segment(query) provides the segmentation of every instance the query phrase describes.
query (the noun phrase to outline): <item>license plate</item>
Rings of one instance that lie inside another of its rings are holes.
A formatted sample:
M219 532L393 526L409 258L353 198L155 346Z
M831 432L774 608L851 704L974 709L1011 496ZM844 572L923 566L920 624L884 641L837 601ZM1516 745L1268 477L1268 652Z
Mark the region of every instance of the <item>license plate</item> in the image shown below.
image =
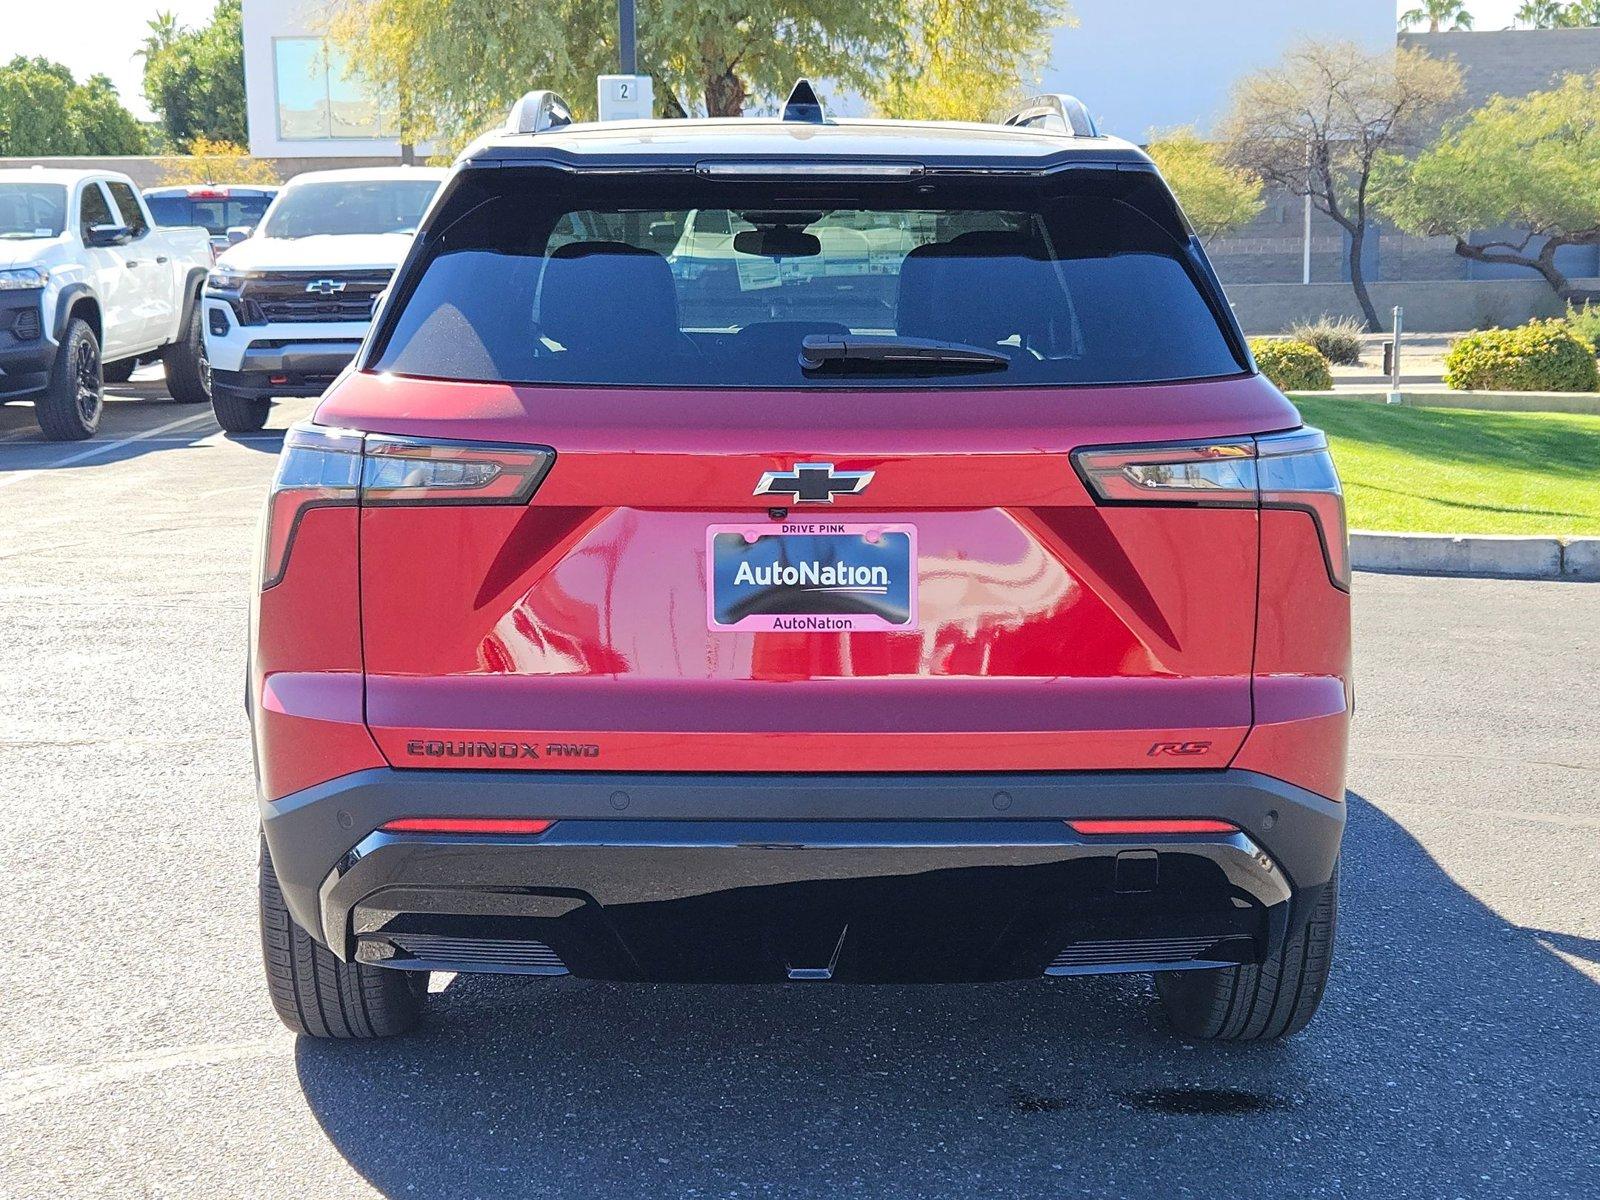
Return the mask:
M710 580L707 599L708 625L714 630L805 632L851 632L913 629L916 625L916 532L914 526L901 524L790 523L710 526L706 537Z

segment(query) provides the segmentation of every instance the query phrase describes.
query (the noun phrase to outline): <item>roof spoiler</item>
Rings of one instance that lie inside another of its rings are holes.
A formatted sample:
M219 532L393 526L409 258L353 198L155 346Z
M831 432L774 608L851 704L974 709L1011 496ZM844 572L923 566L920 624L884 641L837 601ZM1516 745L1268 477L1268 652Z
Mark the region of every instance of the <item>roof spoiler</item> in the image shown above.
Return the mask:
M1043 94L1027 100L1022 107L1005 119L1004 124L1010 126L1040 128L1059 125L1059 131L1074 137L1099 137L1099 131L1087 107L1075 97L1067 94Z
M530 134L573 124L570 107L565 100L553 91L545 90L536 90L528 92L512 106L505 125L505 132L515 134Z

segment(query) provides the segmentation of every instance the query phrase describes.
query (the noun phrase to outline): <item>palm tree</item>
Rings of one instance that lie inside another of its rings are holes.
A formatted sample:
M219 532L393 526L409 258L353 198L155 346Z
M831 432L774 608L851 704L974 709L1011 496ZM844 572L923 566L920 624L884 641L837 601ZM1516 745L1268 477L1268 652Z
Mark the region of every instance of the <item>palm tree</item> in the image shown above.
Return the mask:
M1427 21L1429 33L1438 33L1443 28L1460 31L1471 30L1473 26L1473 19L1463 0L1424 0L1421 5L1402 14L1398 21L1403 31Z
M1562 21L1565 5L1559 0L1525 0L1514 16L1514 20L1536 29L1548 29L1557 27Z
M147 20L148 35L144 38L141 49L135 52L135 56L143 56L147 61L160 52L170 47L181 35L183 31L174 13L169 10L157 12L154 18Z

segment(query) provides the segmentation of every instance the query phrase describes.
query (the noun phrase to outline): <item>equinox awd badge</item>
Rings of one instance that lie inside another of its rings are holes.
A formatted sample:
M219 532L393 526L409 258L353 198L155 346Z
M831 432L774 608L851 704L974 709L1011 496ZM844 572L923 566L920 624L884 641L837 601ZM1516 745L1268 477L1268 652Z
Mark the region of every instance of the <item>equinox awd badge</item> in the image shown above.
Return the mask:
M797 503L833 503L836 494L856 494L862 492L875 476L873 471L837 471L832 463L820 462L797 463L789 472L765 472L754 490L754 495L792 495Z

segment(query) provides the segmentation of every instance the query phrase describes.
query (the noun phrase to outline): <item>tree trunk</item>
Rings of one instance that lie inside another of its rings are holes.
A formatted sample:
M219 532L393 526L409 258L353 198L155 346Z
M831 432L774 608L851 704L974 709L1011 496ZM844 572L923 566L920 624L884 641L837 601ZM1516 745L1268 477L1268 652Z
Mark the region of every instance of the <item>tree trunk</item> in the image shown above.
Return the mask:
M743 82L733 68L725 66L713 66L708 63L704 95L708 117L737 117L741 115L747 95Z
M1510 248L1502 249L1476 246L1458 237L1454 252L1459 256L1470 260L1502 265L1522 266L1537 271L1560 298L1566 299L1574 293L1571 282L1555 265L1554 258L1557 251L1566 244L1584 244L1557 238L1549 238L1536 256L1521 254Z
M1368 332L1375 333L1382 332L1383 326L1379 323L1376 311L1367 289L1363 271L1362 252L1367 230L1364 222L1357 222L1347 228L1350 237L1349 258L1350 281L1366 322Z

